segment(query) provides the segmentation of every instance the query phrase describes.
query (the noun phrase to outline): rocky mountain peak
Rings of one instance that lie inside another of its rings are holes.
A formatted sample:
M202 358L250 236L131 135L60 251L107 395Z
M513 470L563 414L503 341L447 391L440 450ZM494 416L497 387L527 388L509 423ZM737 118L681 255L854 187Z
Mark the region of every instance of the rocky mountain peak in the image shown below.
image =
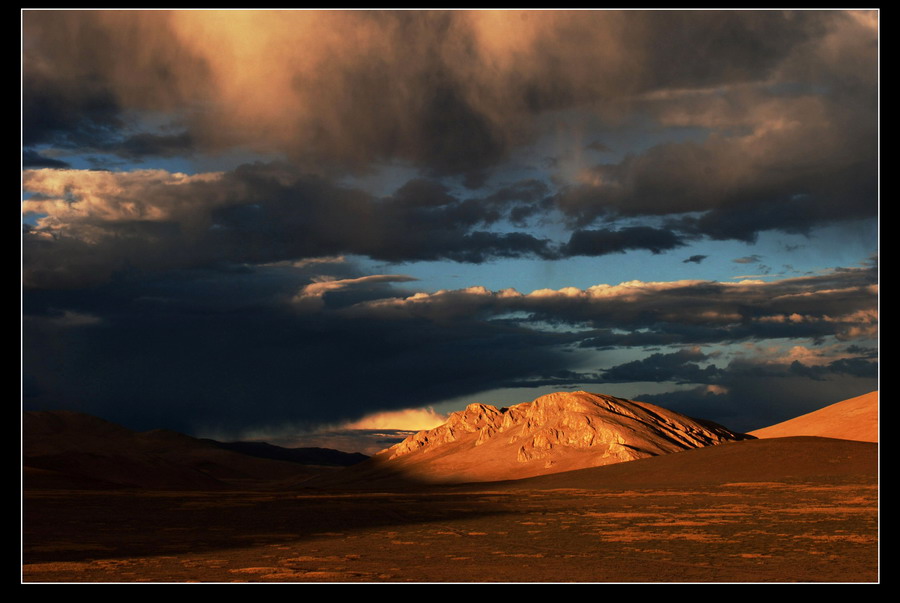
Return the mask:
M655 405L581 391L554 393L540 397L531 402L500 408L485 404L471 404L461 411L452 414L442 426L416 433L378 455L387 460L406 458L413 462L438 455L472 456L474 448L485 449L482 454L489 454L493 464L505 458L514 465L529 467L528 473L541 473L556 465L570 466L576 456L578 466L594 466L615 463L751 437L709 422L699 421Z

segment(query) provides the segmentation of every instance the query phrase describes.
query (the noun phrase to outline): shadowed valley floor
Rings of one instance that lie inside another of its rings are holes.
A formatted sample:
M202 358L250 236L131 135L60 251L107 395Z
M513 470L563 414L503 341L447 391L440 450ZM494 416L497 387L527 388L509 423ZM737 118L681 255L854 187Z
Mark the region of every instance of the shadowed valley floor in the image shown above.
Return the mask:
M23 574L25 581L407 581L420 582L517 581L677 582L682 581L874 581L878 579L876 445L815 438L793 438L730 444L610 466L511 482L450 486L411 486L385 491L331 491L262 492L32 491L25 498L25 544ZM783 461L757 465L762 446ZM720 468L698 475L697 466L716 466ZM628 480L621 479L627 464L635 470ZM839 462L818 463L823 453ZM726 465L744 467L732 475Z
M629 461L514 479L460 483L458 471L443 485L423 476L422 467L465 466L473 451L491 450L477 442L479 425L502 426L505 412L471 408L443 431L422 432L408 442L407 460L426 450L423 463L368 463L336 470L248 457L177 434L162 432L135 433L93 418L73 414L32 416L26 426L23 556L22 577L25 582L246 582L876 582L879 578L878 443L807 435L758 439L710 439L715 445L681 446L682 439L707 437L704 427L650 408L652 422L662 418L663 440L634 438L632 450L675 442L682 451L646 455ZM568 443L566 431L526 430L520 422L488 433L505 453L510 442L535 454L585 453ZM549 414L543 426L574 424L582 442L599 441L601 458L611 443L629 444L620 436L603 439L611 430L578 413ZM618 430L646 411L610 400ZM426 449L437 440L439 454L430 456ZM641 438L655 431L640 427ZM452 461L454 450L465 462ZM854 416L871 416L871 408Z

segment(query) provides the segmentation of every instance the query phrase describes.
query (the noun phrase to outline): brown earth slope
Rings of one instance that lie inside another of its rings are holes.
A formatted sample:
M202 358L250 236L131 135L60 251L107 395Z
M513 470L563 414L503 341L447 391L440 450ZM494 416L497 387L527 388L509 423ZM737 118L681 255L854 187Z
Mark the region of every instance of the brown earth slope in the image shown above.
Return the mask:
M861 483L876 483L878 460L878 446L872 443L818 437L797 436L791 437L730 442L718 446L685 451L667 455L637 460L633 462L540 476L528 479L505 482L504 487L519 489L649 489L697 487L735 483L760 483L806 481L857 481Z
M750 434L758 438L774 438L796 436L815 436L872 442L878 442L878 392L874 391L867 394L830 405L816 411L774 425L750 432Z

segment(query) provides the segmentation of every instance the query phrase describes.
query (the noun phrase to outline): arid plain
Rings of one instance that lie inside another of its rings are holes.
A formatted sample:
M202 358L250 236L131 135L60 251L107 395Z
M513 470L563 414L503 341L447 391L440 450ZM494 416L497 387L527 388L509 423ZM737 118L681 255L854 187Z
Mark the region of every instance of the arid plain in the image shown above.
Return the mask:
M450 467L450 461L378 465L378 458L342 470L248 457L170 432L137 433L88 417L63 413L26 413L24 433L23 582L869 582L879 581L878 396L875 392L752 434L761 439L738 439L604 465L553 473L563 441L548 442L540 462L551 472L526 478L463 483L439 477L426 484L422 467ZM506 427L489 416L505 439L544 443L543 436L522 433L522 421ZM464 459L466 442L485 430L484 424L470 433L457 432L452 443ZM594 431L592 446L596 447L608 422Z

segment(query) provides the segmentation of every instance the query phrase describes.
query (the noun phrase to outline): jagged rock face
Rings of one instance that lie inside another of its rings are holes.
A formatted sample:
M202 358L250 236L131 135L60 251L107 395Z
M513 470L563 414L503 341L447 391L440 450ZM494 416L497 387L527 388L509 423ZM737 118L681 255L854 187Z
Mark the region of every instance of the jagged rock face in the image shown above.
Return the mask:
M610 464L748 438L711 423L698 421L654 405L586 392L549 394L532 402L499 409L490 405L473 404L449 417L446 423L436 428L418 433L380 453L381 458L404 460L406 466L435 457L436 466L450 467L449 456L457 458L456 467L473 466L462 473L477 478L474 459L479 455L484 459L485 471L489 473L488 464L496 468L492 474L502 475L501 464L516 465L507 471L511 475L534 475L560 470Z
M480 431L495 431L494 425L498 420L502 420L505 409L499 410L493 406L481 404L470 404L464 410L451 414L447 422L430 430L421 431L409 437L385 451L380 453L388 452L391 459L422 449L428 449L458 440L460 435Z

